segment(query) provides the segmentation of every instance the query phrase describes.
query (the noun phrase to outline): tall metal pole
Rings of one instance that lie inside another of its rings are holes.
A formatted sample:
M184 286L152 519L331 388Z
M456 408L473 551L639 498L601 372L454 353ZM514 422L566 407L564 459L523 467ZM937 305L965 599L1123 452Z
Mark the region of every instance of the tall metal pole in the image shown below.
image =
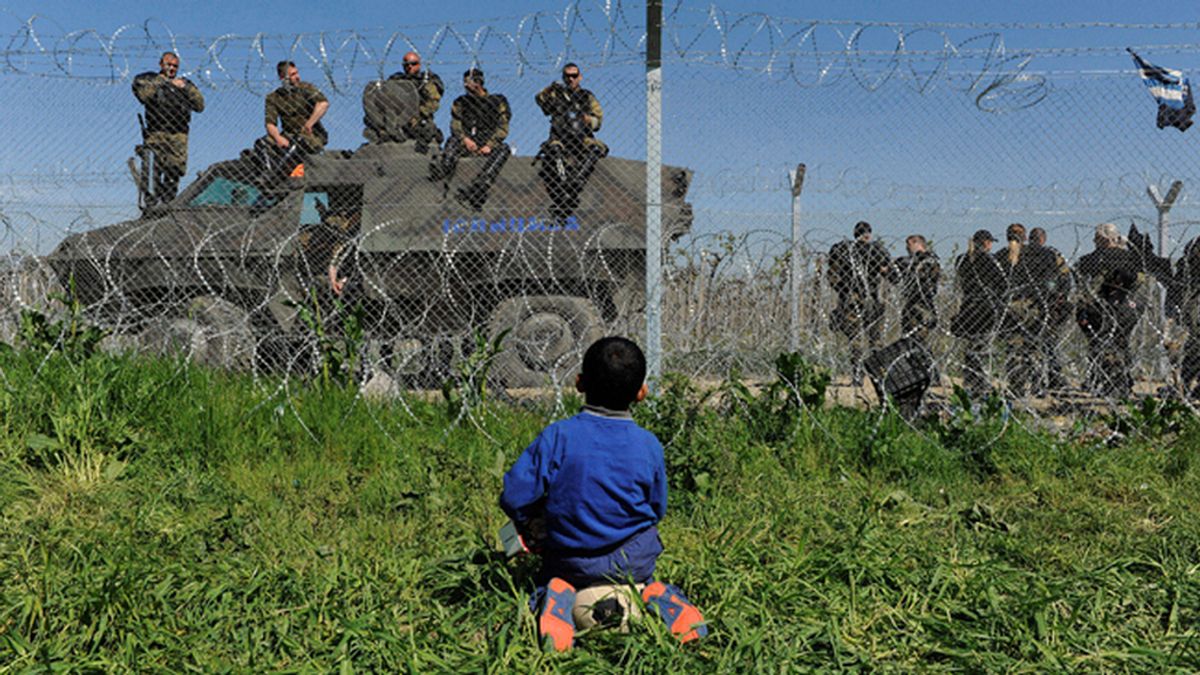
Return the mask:
M662 376L662 337L661 333L662 263L661 185L662 145L661 127L662 117L661 26L662 18L662 0L648 0L646 20L647 35L646 44L646 195L645 257L647 335L646 340L647 376L653 386Z
M1183 182L1177 180L1172 183L1165 198L1161 198L1156 186L1149 186L1146 191L1154 203L1158 216L1159 255L1163 257L1169 257L1169 236L1168 215L1183 188Z
M791 215L791 222L792 228L789 261L790 276L789 291L790 313L790 328L789 351L794 352L799 351L800 343L800 293L802 273L799 256L802 237L800 219L800 196L807 166L801 162L794 171L789 172L792 198Z
M1153 185L1147 187L1147 193L1151 199L1157 211L1158 219L1158 249L1159 255L1165 258L1169 258L1169 232L1168 215L1179 195L1183 186L1182 181L1175 180L1172 184L1165 197L1161 197L1157 187ZM1160 284L1158 288L1158 330L1161 344L1165 344L1168 338L1168 309L1166 305L1167 293L1166 287ZM1158 361L1158 375L1165 375L1172 372L1169 357L1164 348Z

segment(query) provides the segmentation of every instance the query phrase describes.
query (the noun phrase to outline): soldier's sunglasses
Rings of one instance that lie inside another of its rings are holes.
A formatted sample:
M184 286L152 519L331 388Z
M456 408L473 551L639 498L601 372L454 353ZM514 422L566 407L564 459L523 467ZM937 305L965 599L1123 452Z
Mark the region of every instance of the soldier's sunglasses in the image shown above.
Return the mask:
M404 61L403 64L406 67L417 65L421 65L421 61L417 60L418 61Z
M581 74L577 72L575 73L563 73L563 80L574 80L580 78Z

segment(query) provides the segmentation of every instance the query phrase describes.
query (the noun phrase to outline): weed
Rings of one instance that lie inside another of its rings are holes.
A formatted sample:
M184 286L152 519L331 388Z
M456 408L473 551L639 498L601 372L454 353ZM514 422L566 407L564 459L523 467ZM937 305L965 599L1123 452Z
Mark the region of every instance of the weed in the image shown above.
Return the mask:
M331 316L340 317L340 324L329 325L330 316L322 312L322 303L315 288L310 290L309 302L304 304L289 301L284 304L297 310L299 318L313 336L318 378L323 385L347 386L353 383L357 374L364 344L363 320L364 310L360 302L347 309L340 300L333 300Z
M776 442L788 437L806 411L820 410L824 406L826 390L831 380L828 370L814 364L799 352L780 353L775 360L775 378L757 396L744 384L735 370L718 391L727 411L739 413L750 430L753 438L766 442Z
M504 341L511 329L505 329L489 340L484 332L476 331L473 337L474 346L470 354L453 364L453 377L442 382L442 393L449 419L458 419L463 415L483 406L487 399L489 374L497 355L501 353Z
M715 412L706 406L713 392L703 392L687 377L678 373L666 373L661 380L658 393L633 408L634 418L644 427L656 435L663 444L669 486L688 492L703 494L710 488L714 472L726 456L719 443L710 433Z
M1113 434L1127 437L1133 434L1146 439L1158 439L1168 434L1179 434L1186 424L1194 418L1194 413L1188 405L1181 401L1173 399L1160 399L1148 396L1137 401L1126 402L1124 409L1118 409L1104 416L1104 421Z
M53 295L51 299L64 304L66 309L61 319L53 320L44 313L33 309L24 309L20 312L17 347L44 357L58 355L75 362L92 357L97 351L100 342L106 334L104 330L84 320L82 305L76 297L74 280L71 276L66 293Z
M980 402L973 402L963 387L955 386L950 411L944 418L932 418L927 428L941 445L948 449L958 452L965 467L975 476L982 477L994 474L997 469L993 453L996 444L1006 431L1010 413L1005 402L998 395L991 394Z

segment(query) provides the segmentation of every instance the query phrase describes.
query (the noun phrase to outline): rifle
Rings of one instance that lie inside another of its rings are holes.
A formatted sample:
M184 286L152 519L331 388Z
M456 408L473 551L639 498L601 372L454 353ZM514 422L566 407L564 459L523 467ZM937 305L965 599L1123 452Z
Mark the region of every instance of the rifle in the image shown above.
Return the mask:
M144 211L150 207L154 197L152 189L153 185L152 177L155 169L156 159L154 151L147 144L147 131L145 122L142 114L138 112L137 117L142 136L142 144L135 147L135 155L142 161L139 167L133 158L128 159L128 165L138 191L139 208Z

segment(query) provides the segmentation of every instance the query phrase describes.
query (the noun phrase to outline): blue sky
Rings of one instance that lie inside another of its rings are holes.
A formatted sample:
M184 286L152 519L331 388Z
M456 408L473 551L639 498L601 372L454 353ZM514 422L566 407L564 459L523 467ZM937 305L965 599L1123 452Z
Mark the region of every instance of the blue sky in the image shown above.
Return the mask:
M779 179L787 168L802 160L812 168L804 204L814 242L837 238L859 217L876 222L876 230L893 242L914 229L949 242L980 226L998 232L1013 218L1052 228L1052 241L1070 251L1096 219L1150 218L1139 180L1181 177L1200 188L1193 135L1153 128L1153 103L1142 90L1121 47L1140 46L1161 66L1200 68L1200 29L1037 29L956 25L942 30L957 43L993 30L1002 33L1007 54L1041 49L1029 68L1050 73L1053 96L1032 110L998 115L980 113L971 96L943 82L920 94L894 82L873 93L854 85L804 89L759 73L673 64L667 68L665 160L696 169L697 227L718 230L786 232L789 201ZM446 23L467 36L485 24L512 31L533 11L562 12L563 2L237 2L214 0L157 5L119 0L88 2L39 1L0 2L0 35L11 36L23 20L37 13L40 33L58 35L92 27L103 37L151 18L156 31L209 41L225 34L267 34L265 62L272 62L294 34L356 30L373 36L376 51L387 35L401 29L422 46ZM84 213L83 222L105 223L128 210L128 185L78 189L78 177L118 171L136 139L135 106L126 82L110 86L0 74L0 92L7 104L0 126L13 141L0 148L0 176L34 167L39 180L50 174L72 189L40 188L28 200L44 221ZM754 12L799 20L963 24L1200 23L1200 2L975 2L843 2L716 2L724 22ZM194 120L191 171L235 153L261 132L260 91L209 90L209 110ZM642 152L640 70L634 65L605 64L585 73L609 110L603 135L617 155L636 157ZM508 92L515 111L513 141L528 153L544 134L544 125L530 98L555 66L519 76L512 63L486 63L493 88ZM335 147L355 147L360 116L355 92L336 99L329 119ZM896 43L888 29L871 29L862 37L862 48L887 53ZM909 49L937 51L942 36L906 28ZM708 20L708 3L685 3L680 16L697 25ZM854 27L823 26L823 48L835 47ZM1095 82L1054 76L1055 71L1118 73ZM452 95L457 93L458 63L441 65ZM1175 220L1186 229L1192 201L1186 189ZM184 71L200 62L200 47L184 45ZM640 22L643 6L627 3L630 21ZM155 55L147 55L133 70L154 69ZM765 46L761 33L750 41L750 50ZM300 62L306 80L321 75ZM710 35L697 51L715 51ZM1044 52L1057 47L1076 49L1069 54ZM438 122L449 122L445 105ZM400 48L388 62L398 65Z
M227 0L185 0L157 5L129 0L84 1L80 0L6 0L0 6L22 19L36 13L57 21L67 28L92 27L103 30L152 17L162 18L178 31L213 35L228 32L308 32L320 30L486 20L495 17L515 17L538 11L560 11L565 3L542 0L530 0L521 2L444 0L434 3L401 3L380 0L333 2L255 0L251 2ZM743 1L727 0L715 4L734 12L761 12L804 19L916 22L1075 22L1174 23L1196 21L1200 14L1200 4L1181 0L1134 2L1111 0L964 0L894 1L840 0L833 2ZM669 9L673 0L664 0ZM688 3L700 7L708 3Z

